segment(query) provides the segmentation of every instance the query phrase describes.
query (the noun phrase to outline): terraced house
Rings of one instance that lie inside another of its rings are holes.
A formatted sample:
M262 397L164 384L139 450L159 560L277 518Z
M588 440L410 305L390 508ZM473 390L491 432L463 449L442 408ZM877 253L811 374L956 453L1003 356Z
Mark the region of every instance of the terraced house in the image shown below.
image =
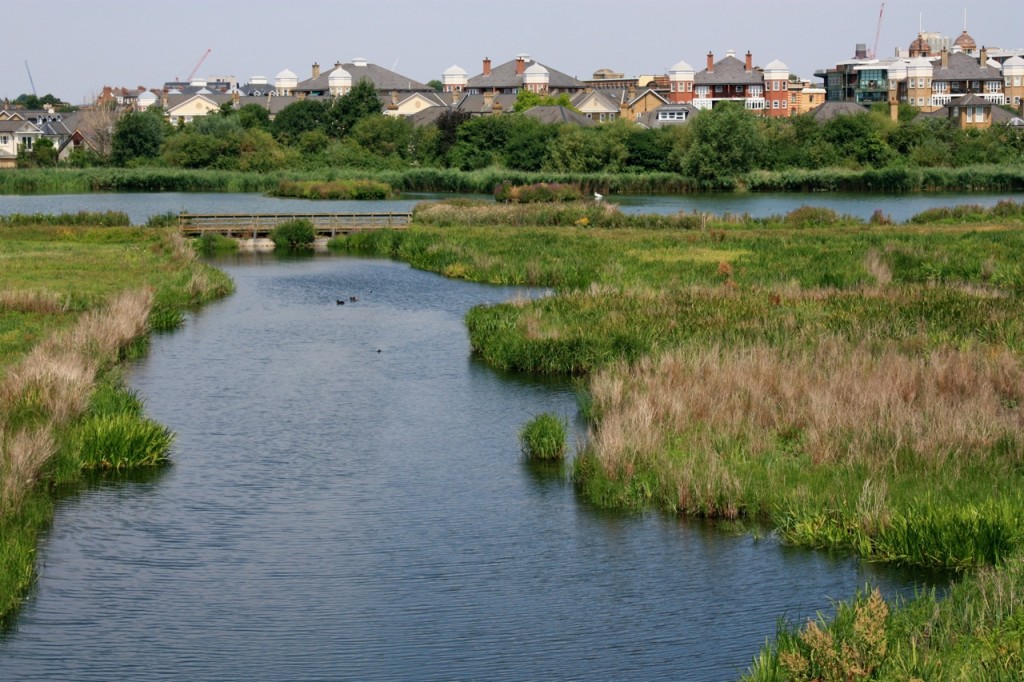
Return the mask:
M785 64L776 59L763 68L754 66L752 54L748 51L743 62L735 57L734 51L729 51L724 58L716 62L712 52L708 52L706 69L696 73L688 63L681 61L669 70L669 98L673 103L686 104L697 110L711 109L720 102L729 101L740 103L747 109L769 116L780 117L791 115L789 104L789 70Z

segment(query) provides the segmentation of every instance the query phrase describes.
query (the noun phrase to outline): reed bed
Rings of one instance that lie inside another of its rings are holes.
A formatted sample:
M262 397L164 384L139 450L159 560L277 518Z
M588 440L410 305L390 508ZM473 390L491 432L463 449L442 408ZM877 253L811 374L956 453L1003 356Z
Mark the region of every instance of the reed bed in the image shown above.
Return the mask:
M753 171L736 179L725 178L712 187L677 173L663 172L622 173L572 173L516 171L502 168L489 168L472 171L427 167L375 171L350 168L312 171L289 170L264 173L218 170L197 170L161 167L141 168L21 169L16 173L0 174L0 194L41 194L131 191L164 192L266 192L274 189L283 180L325 181L362 179L383 182L401 191L426 191L489 194L502 182L520 185L539 183L563 183L577 186L586 194L671 194L713 190L724 191L866 191L889 192L964 191L1019 191L1024 189L1024 166L1006 164L965 166L957 168L925 168L903 167L860 170L833 168L807 170Z
M34 576L35 545L40 530L52 520L53 488L80 483L84 469L108 470L159 464L165 460L172 433L144 417L140 400L124 390L115 370L118 361L143 351L148 331L180 324L182 310L230 292L232 284L226 275L198 262L193 248L172 230L149 228L62 226L43 219L30 225L10 225L0 231L3 264L0 268L0 391L0 626L10 622Z
M381 200L390 197L393 193L391 186L385 183L373 180L353 179L354 180L313 181L281 181L277 187L266 193L271 196L290 197L319 200Z

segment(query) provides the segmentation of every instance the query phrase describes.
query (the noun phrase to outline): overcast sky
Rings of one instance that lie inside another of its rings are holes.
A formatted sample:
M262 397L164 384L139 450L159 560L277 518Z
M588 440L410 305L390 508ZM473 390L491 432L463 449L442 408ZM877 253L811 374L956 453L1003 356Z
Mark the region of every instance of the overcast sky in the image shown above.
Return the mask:
M646 0L632 4L626 0L327 0L248 0L229 2L219 0L25 0L5 3L0 51L0 99L31 91L26 60L39 95L51 93L78 105L99 93L104 85L155 88L176 77L186 78L207 49L212 49L197 76L230 75L244 82L254 75L273 77L285 67L308 79L313 62L326 66L360 57L424 83L456 63L472 75L479 74L484 56L497 65L523 53L572 76L587 78L597 69L606 68L632 75L663 73L681 59L702 70L709 50L719 59L731 48L740 56L750 49L758 66L779 58L801 77L812 78L813 71L852 57L857 42L873 46L881 3L870 0L702 0ZM889 57L897 46L906 49L920 28L956 38L963 29L966 8L968 31L980 45L1024 49L1024 1L972 2L961 0L891 0L886 2L878 53Z

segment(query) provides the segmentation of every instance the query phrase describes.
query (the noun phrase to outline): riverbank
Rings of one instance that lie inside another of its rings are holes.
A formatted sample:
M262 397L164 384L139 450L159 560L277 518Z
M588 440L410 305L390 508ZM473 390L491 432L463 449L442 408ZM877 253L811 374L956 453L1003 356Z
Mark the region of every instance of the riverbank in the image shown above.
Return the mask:
M841 609L824 630L786 630L750 671L753 679L845 679L858 664L871 672L939 680L957 670L974 679L1023 673L1021 612L1015 600L993 600L993 593L1024 588L1019 566L1024 542L1021 531L1022 371L1022 271L1016 257L1024 243L1020 206L1005 204L995 213L953 209L922 215L901 226L838 223L822 229L814 220L740 221L688 230L649 230L639 226L598 228L572 221L556 227L490 225L477 215L473 227L450 223L395 233L354 235L335 245L388 255L455 278L553 287L553 297L474 309L467 318L473 348L492 365L523 372L590 374L591 445L574 459L574 478L583 497L602 506L663 509L678 513L766 519L788 543L850 551L869 559L963 571L951 597L940 604L931 596L883 613L868 597ZM834 673L820 667L825 648L841 659L847 647L867 651L873 657L836 661ZM861 636L873 618L885 639L866 643Z
M9 624L35 577L35 548L39 535L51 522L55 491L78 484L86 472L118 471L164 463L173 434L144 416L141 401L123 386L117 367L120 361L145 352L148 332L173 329L181 323L183 310L231 292L231 282L221 273L198 262L192 249L171 229L90 226L110 223L110 215L78 216L74 227L43 219L1 226L0 309L0 625Z
M866 192L908 193L954 191L1024 191L1024 165L976 165L956 168L924 168L908 167L860 170L829 168L812 170L754 171L710 185L676 173L657 172L637 173L569 173L513 171L496 167L473 171L427 167L380 171L337 169L317 171L276 171L263 173L235 171L193 170L162 167L141 168L23 169L0 174L0 194L59 194L105 192L270 192L289 182L376 181L403 192L437 192L491 194L499 184L527 185L539 183L559 183L577 186L586 194L597 191L603 194L677 194L707 191L730 192Z

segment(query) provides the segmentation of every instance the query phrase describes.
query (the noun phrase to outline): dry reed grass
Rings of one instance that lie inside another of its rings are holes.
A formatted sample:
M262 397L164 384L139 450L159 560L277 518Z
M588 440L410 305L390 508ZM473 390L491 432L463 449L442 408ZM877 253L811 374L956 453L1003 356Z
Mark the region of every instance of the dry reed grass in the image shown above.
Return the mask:
M37 476L43 465L56 453L57 447L50 428L20 429L10 434L0 428L0 517L18 508L25 494L34 484Z
M54 292L42 291L24 291L6 290L0 292L0 311L27 313L56 314L63 313L69 309L70 301L68 297Z
M105 309L87 312L81 316L73 328L57 334L38 345L28 356L9 370L0 382L0 511L7 512L17 507L25 493L37 478L40 470L56 451L54 431L86 411L100 367L115 361L120 350L146 332L146 323L154 295L150 289L122 293L112 299Z
M695 469L717 468L723 442L740 443L754 456L779 449L780 440L798 448L815 463L864 465L870 471L894 470L909 464L955 474L961 466L983 462L1001 442L1024 443L1024 371L1019 360L1008 351L937 351L922 357L907 356L892 348L873 354L864 348L850 348L837 341L825 341L815 351L783 351L766 347L677 351L627 367L620 365L597 373L590 384L599 421L590 439L596 455L608 472L630 472L639 459L658 459L658 469L679 477L682 488L694 489L687 477ZM684 463L665 461L671 445L689 454Z

